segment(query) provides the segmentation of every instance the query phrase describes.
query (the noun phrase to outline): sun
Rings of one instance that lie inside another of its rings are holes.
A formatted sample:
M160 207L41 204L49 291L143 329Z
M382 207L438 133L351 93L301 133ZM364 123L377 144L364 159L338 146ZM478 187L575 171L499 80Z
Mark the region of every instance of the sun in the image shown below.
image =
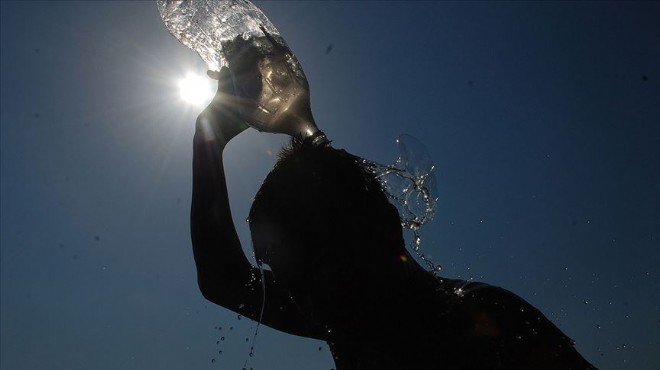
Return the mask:
M188 73L184 78L180 79L178 84L179 88L179 93L182 100L187 103L196 106L202 106L210 102L214 94L212 80L193 73Z

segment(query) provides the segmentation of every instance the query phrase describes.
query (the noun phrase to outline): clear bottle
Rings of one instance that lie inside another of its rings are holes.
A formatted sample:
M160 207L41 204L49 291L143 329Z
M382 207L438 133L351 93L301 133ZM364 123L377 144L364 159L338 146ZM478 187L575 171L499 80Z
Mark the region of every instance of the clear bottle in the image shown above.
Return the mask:
M249 125L261 131L280 133L311 140L316 143L326 143L325 135L316 127L311 111L308 81L297 59L272 23L255 5L246 0L200 1L188 1L157 0L157 5L162 19L170 32L182 43L197 52L211 70L217 71L224 66L229 68L232 74L240 112Z

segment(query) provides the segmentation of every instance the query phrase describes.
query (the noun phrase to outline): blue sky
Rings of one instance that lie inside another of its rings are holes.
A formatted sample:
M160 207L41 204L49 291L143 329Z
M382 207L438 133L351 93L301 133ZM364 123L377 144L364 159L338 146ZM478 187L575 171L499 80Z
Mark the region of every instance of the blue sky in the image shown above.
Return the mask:
M658 3L342 2L258 2L298 56L310 81L315 120L338 147L379 162L392 162L396 156L395 137L406 132L425 142L436 165L439 201L435 220L422 230L422 251L444 266L443 275L485 281L511 290L534 304L574 340L582 354L602 369L656 369L660 367L660 180L660 35ZM255 324L206 301L197 290L189 236L188 214L191 190L191 146L197 109L180 101L175 82L189 72L202 74L207 70L197 55L169 36L152 2L2 2L1 6L0 105L1 132L0 365L3 369L239 369L245 362L257 369L331 369L332 363L326 344L260 328L254 358L247 357ZM225 156L232 206L244 247L250 246L245 219L252 198L286 138L249 130L230 143Z

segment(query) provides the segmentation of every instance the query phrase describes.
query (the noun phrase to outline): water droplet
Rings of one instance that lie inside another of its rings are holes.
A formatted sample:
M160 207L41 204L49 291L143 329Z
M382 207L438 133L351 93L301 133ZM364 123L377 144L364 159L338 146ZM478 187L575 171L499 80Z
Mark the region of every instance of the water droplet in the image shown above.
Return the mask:
M318 348L318 351L322 351L322 347L320 345Z
M221 341L224 341L225 339L224 335L223 337L220 338Z
M242 319L242 316L241 315L237 315L237 319L240 320Z
M418 176L426 174L433 170L433 165L425 145L411 135L402 134L397 138L397 142L400 152L399 163L409 172L414 175Z
M216 361L214 357L212 360L211 358L211 363L215 363Z
M589 301L585 299L583 302L585 305L589 304Z
M601 329L601 325L596 325L597 330L598 329Z

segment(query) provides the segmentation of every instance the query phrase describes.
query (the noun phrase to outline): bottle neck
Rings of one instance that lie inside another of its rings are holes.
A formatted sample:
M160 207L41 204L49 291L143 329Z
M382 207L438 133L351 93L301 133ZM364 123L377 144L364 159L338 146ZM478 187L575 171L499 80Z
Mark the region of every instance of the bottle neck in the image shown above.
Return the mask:
M303 139L310 142L313 146L325 146L329 144L330 142L325 134L325 133L320 130L317 129L313 134L307 137L304 137Z

